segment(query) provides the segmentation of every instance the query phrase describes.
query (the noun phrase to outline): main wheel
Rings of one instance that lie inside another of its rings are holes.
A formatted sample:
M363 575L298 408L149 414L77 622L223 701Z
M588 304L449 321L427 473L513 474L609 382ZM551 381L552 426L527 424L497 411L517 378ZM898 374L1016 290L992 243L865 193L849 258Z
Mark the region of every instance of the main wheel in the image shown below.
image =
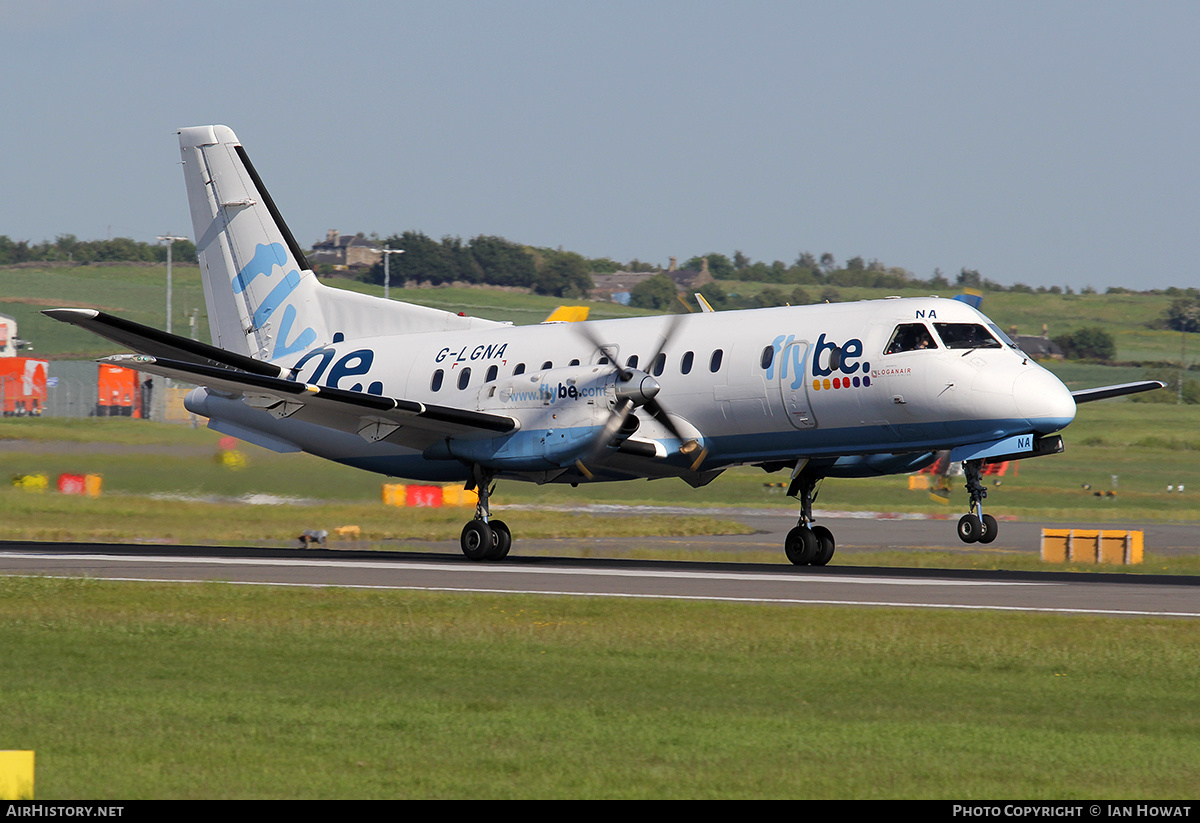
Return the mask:
M489 523L493 538L493 544L491 550L486 554L486 559L493 561L503 560L508 554L512 544L512 538L510 530L503 521L492 519Z
M810 529L804 526L797 526L790 531L785 540L785 552L789 560L795 565L810 565L818 555L819 545L817 538Z
M988 544L994 541L998 535L998 524L995 518L989 514L984 514L981 519L982 528L982 532L978 539L979 543Z
M957 531L960 540L965 543L972 543L977 542L980 538L983 530L983 526L979 518L973 514L967 514L962 516L958 522Z
M480 520L474 520L467 523L463 528L460 539L460 546L465 556L472 561L481 561L487 558L488 554L493 549L494 539L492 531L487 524Z
M819 566L824 566L828 564L835 552L836 544L831 531L827 528L823 526L815 526L810 529L818 543L818 551L815 558L811 561L812 565Z

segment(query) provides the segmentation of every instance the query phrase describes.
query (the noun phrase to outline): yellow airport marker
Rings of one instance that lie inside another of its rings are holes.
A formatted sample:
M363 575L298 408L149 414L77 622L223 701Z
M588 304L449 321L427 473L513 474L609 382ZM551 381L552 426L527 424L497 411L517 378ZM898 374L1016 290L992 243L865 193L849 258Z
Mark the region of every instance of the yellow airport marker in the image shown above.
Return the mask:
M6 750L0 752L0 800L34 800L34 751Z

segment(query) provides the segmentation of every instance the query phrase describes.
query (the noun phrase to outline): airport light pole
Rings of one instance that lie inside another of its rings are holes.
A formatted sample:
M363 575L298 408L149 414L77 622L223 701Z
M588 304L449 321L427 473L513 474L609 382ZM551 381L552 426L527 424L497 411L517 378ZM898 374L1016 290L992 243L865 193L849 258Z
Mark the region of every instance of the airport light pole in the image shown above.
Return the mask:
M390 283L390 274L389 265L390 255L395 254L403 254L405 250L397 249L391 249L386 247L382 249L375 248L370 250L384 255L384 261L385 265L384 274L384 295L385 299L389 299Z
M189 238L178 236L169 235L157 236L158 241L167 243L167 280L166 303L166 329L167 333L171 333L172 329L172 247L174 242L179 241L185 241Z

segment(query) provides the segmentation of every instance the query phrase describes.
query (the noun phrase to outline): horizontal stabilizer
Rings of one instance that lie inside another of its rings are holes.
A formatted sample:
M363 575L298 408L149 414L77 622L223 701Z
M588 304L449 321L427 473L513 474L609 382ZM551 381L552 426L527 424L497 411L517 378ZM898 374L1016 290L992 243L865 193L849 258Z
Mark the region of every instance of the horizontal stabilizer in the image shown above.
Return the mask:
M1153 381L1140 381L1082 390L1072 392L1072 396L1077 404L1089 402L1154 390L1166 387L1165 382Z
M309 384L258 374L234 371L226 368L142 355L118 355L105 358L105 362L204 386L226 394L273 398L284 404L311 405L318 409L355 417L383 417L401 423L448 436L483 433L502 434L516 431L520 425L514 418L479 411L434 405L354 391Z
M54 319L80 327L139 353L188 363L231 368L269 377L278 377L282 371L279 366L140 324L96 310L61 308L41 312Z

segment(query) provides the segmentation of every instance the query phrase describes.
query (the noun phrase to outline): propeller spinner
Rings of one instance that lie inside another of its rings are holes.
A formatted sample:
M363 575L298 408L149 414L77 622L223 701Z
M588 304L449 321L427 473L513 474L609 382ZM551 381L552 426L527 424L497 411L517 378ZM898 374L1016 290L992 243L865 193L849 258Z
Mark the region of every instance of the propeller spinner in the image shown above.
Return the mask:
M681 442L680 453L690 454L700 447L695 439L685 436L671 419L667 411L656 398L662 387L652 375L627 365L620 365L612 345L601 341L589 323L579 323L575 327L583 336L606 356L618 377L616 392L618 401L609 419L598 434L591 459L599 457L611 446L622 432L635 408L643 408L670 433ZM665 349L680 326L683 315L669 315L667 324L656 349L646 362L652 365ZM703 452L694 467L703 459ZM625 437L633 431L626 430Z

